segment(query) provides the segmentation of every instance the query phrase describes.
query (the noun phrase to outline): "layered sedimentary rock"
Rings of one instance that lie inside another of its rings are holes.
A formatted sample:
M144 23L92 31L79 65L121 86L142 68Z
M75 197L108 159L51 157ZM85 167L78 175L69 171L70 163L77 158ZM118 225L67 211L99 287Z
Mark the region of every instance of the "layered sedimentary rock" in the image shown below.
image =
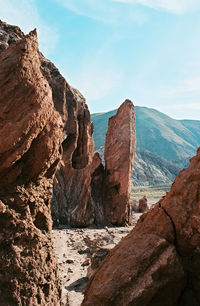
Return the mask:
M186 169L182 170L175 180L169 193L156 204L146 213L141 216L136 226L109 254L87 286L84 301L82 305L86 306L93 305L133 305L137 306L146 305L187 306L192 305L196 306L200 304L200 278L199 274L200 266L200 217L200 147L196 156L191 159L190 166Z
M131 222L132 214L129 201L130 197L130 180L136 147L135 124L135 117L133 104L130 100L126 100L120 107L117 112L117 114L109 119L108 130L106 136L105 148L104 155L106 176L105 181L105 193L104 197L106 213L105 213L108 223L119 225L130 224Z
M53 250L50 231L52 226L50 202L52 195L53 176L60 159L62 151L61 145L63 124L60 115L56 112L53 104L51 87L41 73L36 32L32 32L26 36L17 28L0 22L0 43L1 47L0 58L0 87L1 91L0 100L0 221L0 305L59 305L61 295L59 281L57 277L57 266Z

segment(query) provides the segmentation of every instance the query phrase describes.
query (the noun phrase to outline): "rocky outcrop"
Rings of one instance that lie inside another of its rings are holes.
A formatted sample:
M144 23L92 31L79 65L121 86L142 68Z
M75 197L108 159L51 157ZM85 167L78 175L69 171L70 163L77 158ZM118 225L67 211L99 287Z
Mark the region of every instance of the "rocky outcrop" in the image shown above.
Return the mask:
M94 145L92 136L93 132L93 125L90 119L90 114L85 99L78 90L71 87L62 76L55 66L40 53L41 66L43 74L48 81L52 89L54 104L56 109L60 114L62 118L64 126L63 133L63 143L62 141L63 152L62 161L55 177L54 184L54 192L52 202L53 217L55 224L58 223L68 224L75 227L91 225L94 221L94 212L91 203L91 175L94 170L93 167Z
M36 32L32 32L26 36L16 27L10 26L0 22L0 72L0 86L1 90L0 101L0 219L0 305L59 305L61 296L60 284L57 275L57 266L53 250L50 231L52 226L50 203L52 195L53 176L59 163L62 151L61 145L63 124L59 114L55 110L52 98L52 92L47 81L41 73Z
M55 109L60 113L64 126L62 143L63 153L62 160L56 174L54 182L54 189L52 201L52 215L55 223L62 223L77 227L87 226L91 224L111 224L120 225L132 222L131 218L129 200L129 191L130 169L132 169L133 157L135 150L135 132L134 111L132 103L127 100L119 109L117 115L110 120L105 152L106 164L106 168L102 165L101 160L98 154L94 154L93 131L93 125L90 119L90 114L84 98L79 91L71 87L66 81L55 66L39 52L40 68L43 75L48 82L52 90L53 101ZM1 23L2 48L6 48L10 44L14 43L19 39L24 38L24 34L18 28Z
M135 150L134 108L131 101L127 100L122 104L116 116L111 118L107 135L105 154L106 166L103 166L98 153L94 154L94 146L92 137L93 131L93 126L90 120L90 115L84 100L79 100L75 96L73 105L77 106L71 109L71 114L73 109L73 119L69 122L75 122L75 130L69 132L66 127L66 139L63 143L63 157L60 169L56 174L54 186L54 192L53 205L56 219L60 222L74 226L87 226L91 224L109 224L122 225L131 223L131 212L129 200L130 186L130 176L132 168ZM69 99L69 104L72 104Z
M200 305L200 278L199 274L200 264L200 252L199 248L200 240L200 224L199 220L200 208L200 147L196 156L191 159L190 166L186 169L182 170L175 180L168 194L156 204L146 213L141 216L136 226L108 255L105 260L100 266L93 278L90 280L85 293L84 306L95 305L129 305L142 306L149 305L166 305L179 306Z
M105 205L105 213L108 223L115 225L124 225L125 223L130 224L132 215L129 199L130 197L130 180L133 164L136 146L135 125L135 117L133 104L130 100L126 100L120 107L117 112L117 114L109 119L108 128L106 138L104 155L106 176L105 179L105 193L104 197Z

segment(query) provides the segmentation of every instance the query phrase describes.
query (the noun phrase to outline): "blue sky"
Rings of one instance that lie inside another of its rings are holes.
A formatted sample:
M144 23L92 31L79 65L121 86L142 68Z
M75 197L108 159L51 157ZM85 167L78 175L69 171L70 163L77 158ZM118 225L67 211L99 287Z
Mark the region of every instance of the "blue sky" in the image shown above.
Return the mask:
M102 112L117 108L125 98L129 98L137 105L155 108L177 119L200 119L200 0L194 0L19 0L0 0L0 18L9 23L19 25L26 34L35 27L38 29L40 48L44 55L54 62L70 84L80 90L86 98L91 112Z

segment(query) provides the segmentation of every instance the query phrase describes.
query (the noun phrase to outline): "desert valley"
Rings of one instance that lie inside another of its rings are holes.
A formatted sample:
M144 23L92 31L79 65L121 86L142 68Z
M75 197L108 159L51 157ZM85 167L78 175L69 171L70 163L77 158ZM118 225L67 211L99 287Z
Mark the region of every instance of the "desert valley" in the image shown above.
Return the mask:
M37 31L33 30L26 36L18 26L0 21L0 165L0 305L5 306L25 305L112 306L200 306L200 147L200 120L176 120L155 109L137 106L128 98L124 101L119 101L119 108L109 112L90 114L85 98L78 89L73 88L62 75L56 66L39 51Z

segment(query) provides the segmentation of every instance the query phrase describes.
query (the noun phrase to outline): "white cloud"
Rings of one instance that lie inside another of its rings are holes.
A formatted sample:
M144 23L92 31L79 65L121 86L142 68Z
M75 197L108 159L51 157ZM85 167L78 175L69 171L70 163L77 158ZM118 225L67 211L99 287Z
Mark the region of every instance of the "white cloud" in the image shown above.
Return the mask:
M25 34L37 27L38 33L38 37L39 41L40 49L46 55L52 51L55 47L58 40L58 35L54 29L48 25L44 23L39 14L36 4L34 0L21 0L16 2L16 0L0 0L0 16L1 20L11 24L19 26Z
M126 3L133 4L138 4L149 7L155 9L159 9L168 11L174 13L181 14L191 10L195 10L200 8L200 5L199 0L111 0L114 2Z
M87 17L105 23L122 24L128 21L132 21L140 25L146 22L147 18L146 14L139 10L135 8L130 8L123 7L123 8L112 0L96 0L98 1L92 0L54 0L58 3L67 9L72 11L78 15L86 16Z

